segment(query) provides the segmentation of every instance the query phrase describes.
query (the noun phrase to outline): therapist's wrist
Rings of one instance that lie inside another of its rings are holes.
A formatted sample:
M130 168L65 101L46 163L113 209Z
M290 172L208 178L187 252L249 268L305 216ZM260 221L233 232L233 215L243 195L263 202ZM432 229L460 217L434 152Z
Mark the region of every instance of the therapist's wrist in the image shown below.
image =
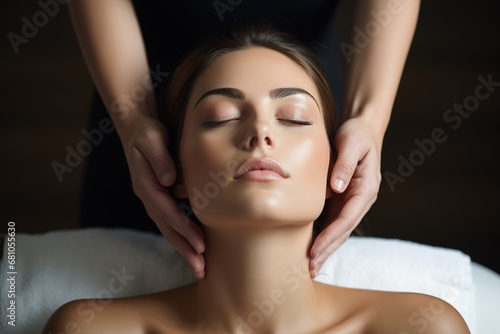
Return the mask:
M145 119L158 119L158 114L153 91L146 91L146 95L137 97L133 94L113 93L103 97L108 113L113 122L119 136L122 140L130 135L137 123L141 123Z
M147 136L146 133L149 133L151 131L156 131L157 127L161 127L160 122L157 118L147 115L140 113L134 113L117 127L117 131L123 146L126 149L138 139L136 138Z
M370 130L373 137L377 143L377 147L381 150L382 145L384 136L389 122L390 114L391 110L387 110L387 108L378 107L371 105L365 105L355 108L344 108L342 115L341 124L350 119L356 119L362 122L368 126Z
M137 132L137 128L148 122L150 120L159 120L154 115L154 113L148 112L142 112L136 108L124 108L120 109L111 107L108 111L120 139L124 145Z

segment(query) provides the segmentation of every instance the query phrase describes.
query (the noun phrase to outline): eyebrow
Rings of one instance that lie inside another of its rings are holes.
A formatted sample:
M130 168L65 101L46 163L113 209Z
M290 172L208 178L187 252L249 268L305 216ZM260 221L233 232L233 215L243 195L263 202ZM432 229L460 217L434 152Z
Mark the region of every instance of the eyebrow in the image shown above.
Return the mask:
M194 111L201 100L208 96L213 95L221 95L240 100L244 100L245 94L241 90L234 88L219 88L210 90L205 93L199 98L194 107L193 110ZM300 94L305 94L311 97L319 108L319 105L315 98L310 93L303 89L299 88L278 88L274 89L269 92L269 96L272 100L281 99L290 96Z

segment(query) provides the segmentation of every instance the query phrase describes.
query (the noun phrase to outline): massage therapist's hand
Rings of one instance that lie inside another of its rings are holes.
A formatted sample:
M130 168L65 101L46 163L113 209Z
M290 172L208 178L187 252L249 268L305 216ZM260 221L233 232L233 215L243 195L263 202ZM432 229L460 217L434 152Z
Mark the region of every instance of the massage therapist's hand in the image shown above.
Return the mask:
M122 140L131 176L134 193L141 199L149 215L166 238L186 260L199 278L203 278L205 263L202 253L204 252L204 244L202 231L198 226L180 211L174 199L170 196L166 186L172 185L176 179L175 165L167 149L167 131L164 125L156 119L139 114L132 127L128 129L126 135L122 136Z
M335 139L335 147L337 156L330 179L330 186L337 193L327 200L324 211L320 219L323 229L316 239L312 247L310 265L311 277L315 277L328 257L344 243L376 200L381 180L380 163L382 136L377 136L374 132L368 121L361 118L351 118L342 124L337 131Z

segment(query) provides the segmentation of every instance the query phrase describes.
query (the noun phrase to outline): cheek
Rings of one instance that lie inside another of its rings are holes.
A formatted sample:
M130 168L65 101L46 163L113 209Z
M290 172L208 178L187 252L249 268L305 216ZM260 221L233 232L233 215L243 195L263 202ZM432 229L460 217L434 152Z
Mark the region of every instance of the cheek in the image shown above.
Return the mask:
M287 199L285 209L288 216L298 221L307 222L312 222L320 215L324 207L326 196L326 190L330 157L330 150L327 137L322 135L318 128L318 132L299 137L290 138L288 149L285 155L289 158L286 160L291 176L291 181L285 192Z
M203 189L206 184L213 181L212 175L222 170L227 170L227 165L230 161L230 157L231 151L227 140L221 140L217 137L204 134L194 134L187 131L181 140L180 149L180 157L182 165L184 179L188 192L192 191L194 188Z
M330 150L327 137L325 136L318 135L309 137L303 140L298 140L292 145L294 152L291 156L291 165L296 171L301 179L305 181L304 183L313 185L316 187L318 183L325 184L327 177L328 170L330 159Z

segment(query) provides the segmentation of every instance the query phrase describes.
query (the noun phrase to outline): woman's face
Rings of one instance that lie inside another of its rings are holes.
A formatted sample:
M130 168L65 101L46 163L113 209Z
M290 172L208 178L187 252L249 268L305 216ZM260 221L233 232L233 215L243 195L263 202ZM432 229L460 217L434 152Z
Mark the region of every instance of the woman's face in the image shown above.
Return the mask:
M327 190L327 177L330 159L330 150L321 110L319 96L314 83L300 66L283 54L266 48L256 47L250 49L232 52L220 57L200 74L195 82L188 102L180 144L180 159L185 189L194 212L203 224L209 226L273 225L307 224L314 221L322 211Z

